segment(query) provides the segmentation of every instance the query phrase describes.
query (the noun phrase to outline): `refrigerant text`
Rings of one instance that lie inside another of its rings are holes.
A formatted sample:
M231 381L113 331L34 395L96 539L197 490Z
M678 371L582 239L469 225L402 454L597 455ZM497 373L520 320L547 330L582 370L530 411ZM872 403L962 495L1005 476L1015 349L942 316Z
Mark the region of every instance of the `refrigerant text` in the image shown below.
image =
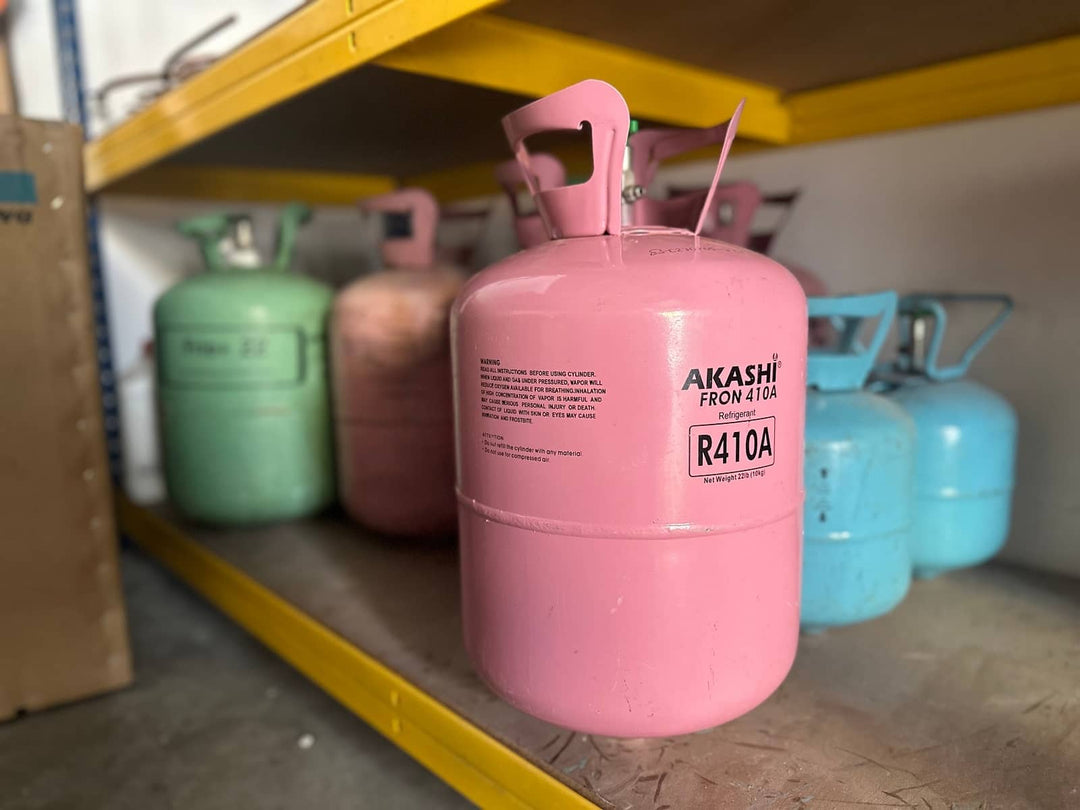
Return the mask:
M691 477L718 476L718 478L771 466L774 462L775 417L770 417L717 424L691 426L689 433L688 460L689 473ZM737 480L732 477L724 480Z
M771 399L776 396L776 385L769 385L748 387L744 389L725 389L718 391L701 391L699 405L704 406L723 406L745 402L761 401Z
M551 369L509 365L495 358L482 358L480 369L480 397L481 415L489 419L530 424L537 420L595 420L601 411L607 392L604 382L595 370L581 368Z

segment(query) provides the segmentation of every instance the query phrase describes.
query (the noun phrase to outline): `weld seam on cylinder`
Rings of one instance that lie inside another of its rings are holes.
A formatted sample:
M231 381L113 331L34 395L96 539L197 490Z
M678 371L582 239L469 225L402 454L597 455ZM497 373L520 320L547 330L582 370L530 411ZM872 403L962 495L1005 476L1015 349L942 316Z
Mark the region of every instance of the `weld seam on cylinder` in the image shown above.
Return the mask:
M997 489L972 491L943 490L916 492L914 497L918 500L943 501L978 500L996 498L1011 494L1013 487L1009 486Z
M879 541L909 535L913 528L909 525L900 528L868 535L857 535L849 531L841 532L834 532L827 534L814 534L804 531L804 543L811 543L832 544L836 543L859 544Z
M745 531L779 522L802 510L801 501L788 511L759 520L721 526L686 525L682 524L640 527L617 527L529 516L485 505L456 489L457 502L485 519L509 526L539 533L569 536L617 539L655 539L703 537Z

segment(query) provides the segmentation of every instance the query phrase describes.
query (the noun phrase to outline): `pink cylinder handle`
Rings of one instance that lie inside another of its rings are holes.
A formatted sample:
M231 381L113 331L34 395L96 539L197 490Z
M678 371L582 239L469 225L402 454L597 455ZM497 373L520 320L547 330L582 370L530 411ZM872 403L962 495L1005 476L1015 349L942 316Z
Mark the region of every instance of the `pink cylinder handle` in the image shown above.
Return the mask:
M662 161L695 149L723 142L732 121L728 120L707 128L676 128L642 129L630 136L629 143L631 150L631 168L634 174L634 182L643 186L648 186Z
M538 188L542 190L566 185L566 173L562 163L557 157L546 153L530 154L530 166ZM512 193L520 185L527 185L525 169L515 160L508 160L498 165L495 170L496 180L511 197L512 206L518 214L517 198Z
M527 186L525 172L517 160L508 160L498 165L495 170L496 180L504 190L509 199L514 216L514 226L520 248L528 248L548 240L549 236L539 212L522 213L518 201L517 191L520 186ZM530 165L535 174L536 185L540 190L564 186L566 182L565 168L559 159L552 155L544 153L530 155Z
M631 206L631 221L637 227L648 226L691 230L697 221L703 202L707 198L708 189L703 188L672 196L666 199L654 199L644 195ZM711 233L706 229L703 235L711 237Z
M717 236L715 227L707 227L716 207L723 201L717 198L725 192L718 188L718 182L735 136L745 101L741 101L730 120L704 129L676 129L642 130L630 137L631 163L635 184L645 187L652 181L661 161L703 146L722 143L722 148L712 182L708 190L679 196L664 200L654 200L646 196L638 200L631 208L631 219L636 226L662 226L692 229L697 234L729 241L735 240ZM748 239L749 220L746 225Z
M629 111L620 93L608 83L597 80L586 80L533 102L503 117L503 127L551 238L613 234L621 231L622 158L629 127ZM540 190L536 181L537 174L524 144L525 139L540 132L563 130L579 130L586 121L591 127L593 174L585 183Z
M715 196L721 174L735 137L742 112L745 106L745 98L739 102L731 118L726 124L721 152L708 193L703 204L694 232L696 234L700 234L704 226Z
M703 235L743 247L749 247L753 219L762 202L763 196L760 189L753 183L743 181L717 186L707 218L706 224L702 231ZM721 212L729 207L731 214L730 219L721 219Z
M407 214L411 221L411 232L408 237L388 238L383 241L380 252L387 267L421 269L433 267L435 259L435 243L436 229L439 213L438 205L432 194L422 188L406 188L361 200L358 205L362 211Z
M719 185L714 196L712 206L700 235L753 250L768 255L760 244L772 234L754 234L751 230L756 213L762 204L770 201L755 184L744 181ZM674 207L689 208L689 200L696 200L698 205L694 209L695 217L707 192L707 188L685 188L671 185L668 189L669 199L653 202ZM635 205L635 224L657 224L645 219L651 212L644 208L639 216L636 209L650 198L645 197ZM725 207L730 207L730 216L724 216Z

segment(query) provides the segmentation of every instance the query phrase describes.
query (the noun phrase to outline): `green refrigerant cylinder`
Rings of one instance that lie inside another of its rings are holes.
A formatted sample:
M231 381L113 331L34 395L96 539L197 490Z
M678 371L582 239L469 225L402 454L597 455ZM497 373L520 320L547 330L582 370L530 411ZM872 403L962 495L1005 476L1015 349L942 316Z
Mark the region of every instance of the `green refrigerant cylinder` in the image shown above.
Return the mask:
M161 433L166 481L171 502L185 517L212 525L246 525L295 518L317 511L331 503L335 492L324 329L333 293L324 284L289 272L296 232L311 213L305 206L289 205L282 214L275 258L269 266L261 263L253 245L251 222L248 218L219 215L195 217L179 224L180 232L199 241L209 271L178 283L158 299L154 312Z

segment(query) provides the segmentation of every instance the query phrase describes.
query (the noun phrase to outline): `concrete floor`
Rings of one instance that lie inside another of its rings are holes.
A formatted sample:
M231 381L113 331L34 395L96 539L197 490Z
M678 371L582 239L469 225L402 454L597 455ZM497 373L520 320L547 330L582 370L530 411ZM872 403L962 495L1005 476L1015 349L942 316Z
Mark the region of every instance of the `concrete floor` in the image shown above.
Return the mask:
M195 596L136 550L123 553L124 578L137 679L135 686L118 693L50 710L0 725L0 806L6 810L155 810L338 809L461 808L472 805L336 703Z

